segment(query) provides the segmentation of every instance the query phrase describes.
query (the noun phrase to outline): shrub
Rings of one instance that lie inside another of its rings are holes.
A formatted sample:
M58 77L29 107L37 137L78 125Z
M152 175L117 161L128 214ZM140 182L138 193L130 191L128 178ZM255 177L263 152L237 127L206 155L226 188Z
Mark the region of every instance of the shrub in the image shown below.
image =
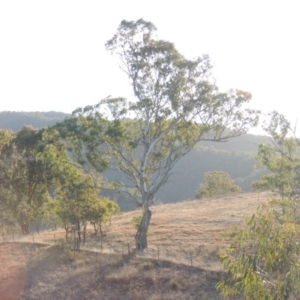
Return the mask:
M225 172L219 171L215 171L211 172L208 172L204 174L204 183L201 183L198 190L196 194L196 198L198 199L215 196L228 194L233 193L239 193L242 191L240 187L234 184L234 183L229 174Z
M143 215L142 217L142 215L137 215L139 216L134 216L131 221L132 225L133 225L134 229L138 230L140 224L142 220Z

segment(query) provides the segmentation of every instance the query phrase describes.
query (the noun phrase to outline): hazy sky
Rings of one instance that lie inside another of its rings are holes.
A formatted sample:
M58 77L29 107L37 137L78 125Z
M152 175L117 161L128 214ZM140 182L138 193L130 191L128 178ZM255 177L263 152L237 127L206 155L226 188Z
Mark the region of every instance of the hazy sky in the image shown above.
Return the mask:
M193 58L204 53L209 54L214 66L214 75L221 89L236 88L249 91L253 94L252 106L267 112L276 109L285 114L293 121L297 116L300 105L299 73L300 69L300 34L299 1L218 0L187 0L183 1L155 0L150 1L138 0L83 1L51 0L24 1L2 0L0 4L0 111L8 110L19 111L57 111L70 112L79 107L95 103L109 95L130 97L132 93L125 75L119 68L117 58L105 51L104 43L112 37L122 19L133 20L143 18L154 23L158 29L158 36L175 43L180 52L188 58Z

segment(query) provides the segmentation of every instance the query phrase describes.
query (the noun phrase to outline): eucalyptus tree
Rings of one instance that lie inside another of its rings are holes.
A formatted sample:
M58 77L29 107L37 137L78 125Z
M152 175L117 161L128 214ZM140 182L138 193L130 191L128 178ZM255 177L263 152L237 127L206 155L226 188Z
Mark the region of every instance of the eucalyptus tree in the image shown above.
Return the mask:
M2 235L10 226L10 229L14 229L12 228L15 227L15 223L13 219L11 214L7 211L5 209L5 204L3 199L7 196L6 191L0 186L0 224ZM0 154L1 156L2 148L5 146L9 144L13 137L13 133L7 130L1 129L0 130ZM0 169L2 164L0 161Z
M141 249L147 248L147 231L151 217L151 206L155 200L155 194L169 179L173 167L180 158L185 155L198 143L202 140L222 141L246 133L249 128L256 125L258 121L258 112L245 107L252 97L250 93L237 90L220 93L217 88L212 77L209 57L205 55L192 60L186 59L175 47L173 43L156 38L156 27L151 23L141 19L135 22L122 21L115 35L106 44L107 50L119 56L120 66L127 76L132 87L134 99L130 101L121 97L117 98L106 98L95 106L77 110L72 117L93 119L95 123L102 124L98 134L98 139L104 139L102 145L108 145L113 165L126 174L130 184L119 184L118 188L130 194L143 209L143 217L136 235L136 248Z
M102 237L104 235L102 225L109 220L110 220L112 215L118 212L120 208L119 207L117 203L107 198L102 198L98 200L100 201L95 201L91 204L89 208L88 219L93 226L94 226L95 234L97 234L99 230Z
M58 224L65 229L66 235L66 241L68 241L68 234L73 227L74 232L78 235L79 242L86 240L86 236L87 222L90 222L94 226L96 234L100 228L100 233L103 234L101 225L109 219L112 214L118 211L119 207L115 202L107 198L103 198L99 196L99 184L95 185L94 178L89 174L85 174L73 166L71 174L69 171L67 180L56 187L55 196L56 204L55 202L54 212L58 219Z
M50 196L49 191L53 185L57 175L57 170L53 167L53 163L42 155L47 147L47 143L43 141L43 130L35 130L30 127L25 127L20 131L13 135L9 142L4 145L0 154L0 166L1 170L0 177L1 203L2 208L6 215L20 226L22 233L25 234L29 232L29 225L32 220L40 215L44 205L48 200Z
M282 300L295 299L299 299L300 295L300 247L299 243L300 235L299 225L295 224L295 219L289 218L289 222L278 222L278 207L270 204L260 207L251 218L247 219L228 235L227 241L231 241L231 245L221 254L221 260L224 266L225 273L223 275L221 281L217 283L216 287L221 292L225 299L264 299L268 300L275 299Z
M300 141L298 137L296 128L281 114L275 111L270 114L270 120L264 126L271 139L271 144L263 144L259 145L258 159L262 165L268 169L271 173L262 177L262 179L252 184L257 189L273 189L279 196L274 196L267 205L261 206L252 217L246 220L243 225L238 228L228 236L232 244L221 256L226 273L223 280L217 284L217 288L221 291L225 298L254 299L299 299L300 295L300 226Z
M65 229L66 235L66 240L68 240L68 233L73 229L78 236L79 242L85 242L86 234L87 222L92 223L96 231L102 232L101 225L115 212L119 209L118 205L110 199L99 197L101 182L99 175L103 170L107 168L108 160L104 152L99 151L103 143L102 138L94 139L93 130L99 132L99 127L91 118L69 118L44 131L43 138L47 145L42 157L52 162L55 167L58 171L55 188L53 191L54 201L50 202L50 209L48 209L48 219L52 219L57 220L58 224ZM63 148L57 148L55 143L61 143Z
M98 199L97 191L95 189L90 177L82 174L79 170L74 169L74 171L65 184L59 186L55 192L58 203L57 210L56 212L59 218L61 224L65 228L66 232L66 241L68 238L68 233L71 229L72 225L73 226L78 235L79 241L80 243L82 239L81 233L83 232L83 240L85 243L86 233L86 227L88 219L89 219L88 214L89 214L91 205L95 203Z
M300 196L300 140L297 136L296 132L296 128L292 126L290 122L281 114L275 111L270 114L270 121L265 124L264 128L270 137L270 144L260 144L257 156L256 158L261 165L267 169L271 173L262 177L261 180L253 182L252 186L258 190L272 190L280 193L282 198L293 196Z

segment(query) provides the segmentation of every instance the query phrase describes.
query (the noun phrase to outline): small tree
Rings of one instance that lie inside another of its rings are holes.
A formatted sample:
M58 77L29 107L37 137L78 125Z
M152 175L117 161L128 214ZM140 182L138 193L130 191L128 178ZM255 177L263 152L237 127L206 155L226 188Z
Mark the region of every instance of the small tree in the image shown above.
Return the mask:
M67 235L71 228L71 227L75 228L78 235L79 242L82 242L82 235L83 233L83 242L85 242L86 236L86 227L88 220L89 222L91 208L94 207L95 203L100 200L98 194L90 177L86 175L81 174L79 170L75 169L73 171L72 177L68 178L68 181L59 187L56 191L56 197L59 202L57 214L63 227L65 228L66 232L66 238L67 240Z
M233 193L239 193L241 192L241 188L239 186L235 185L229 174L225 172L221 171L215 171L211 172L206 172L204 175L204 183L201 183L197 192L196 197L196 198L200 199L202 198L211 197Z
M47 129L43 135L44 140L48 142L47 149L42 157L54 163L59 172L55 188L55 201L51 202L45 214L48 220L55 220L66 230L66 240L68 240L68 234L71 230L71 228L77 232L79 241L81 241L83 232L83 240L85 242L87 222L91 222L94 226L96 233L99 229L102 234L101 224L111 218L111 215L119 210L118 204L106 198L99 198L100 188L100 173L106 169L109 163L105 148L99 152L99 147L103 146L103 140L93 137L101 131L101 127L98 128L94 120L89 118L80 117L67 119L65 121ZM52 143L62 142L63 147L58 158L56 149Z
M99 229L101 235L103 236L102 224L108 221L114 213L118 212L120 208L119 208L118 204L111 200L107 198L102 198L98 200L100 201L95 202L91 205L90 210L88 216L90 223L94 226L95 234L97 234Z
M257 159L261 165L270 171L271 173L264 176L258 181L253 182L252 186L257 190L271 190L279 193L282 198L291 196L291 194L296 195L300 195L299 185L300 187L300 155L299 157L300 144L299 140L295 135L295 129L292 129L289 121L282 115L275 111L271 113L271 122L264 128L270 136L271 144L263 144L259 145L259 149Z
M299 299L300 295L300 230L299 226L293 222L285 222L282 224L278 222L277 214L273 206L268 205L262 207L249 219L245 220L244 224L230 234L231 245L221 256L225 271L224 279L217 284L217 288L221 291L225 299L264 299L268 300L279 299Z
M299 201L300 193L300 177L299 140L295 135L296 129L291 126L284 116L276 112L272 112L270 122L265 128L272 138L272 145L260 145L258 156L261 163L272 172L253 185L259 188L270 188L279 192L281 198L275 198L269 204L259 208L255 214L229 236L232 244L221 257L226 271L225 279L218 283L217 287L226 298L234 299L232 297L251 299L299 299L300 295L300 209Z

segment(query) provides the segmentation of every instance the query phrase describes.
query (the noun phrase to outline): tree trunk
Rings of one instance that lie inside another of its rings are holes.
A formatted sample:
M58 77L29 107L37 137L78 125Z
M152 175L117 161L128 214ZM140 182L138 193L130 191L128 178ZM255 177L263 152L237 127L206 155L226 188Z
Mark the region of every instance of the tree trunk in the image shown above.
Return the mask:
M147 249L147 233L150 222L151 217L152 213L148 206L144 204L143 215L143 216L142 220L135 237L136 245L136 249L143 251L146 247Z
M19 223L21 227L22 233L23 235L28 234L29 234L29 223L28 218L26 212L26 210L22 210L20 213L19 218Z
M102 226L102 222L100 220L99 225L100 235L103 236Z
M70 231L70 230L69 226L65 225L64 227L65 231L65 235L66 243L67 243L69 239L68 240L68 235Z
M85 244L86 240L86 234L87 222L85 221L83 225L83 244Z
M25 224L27 223L21 225L22 234L24 235L29 234L29 224Z
M92 226L93 225L95 233L96 236L98 232L98 227L96 222L91 222Z
M79 244L81 241L81 227L79 219L77 222L77 226L78 238Z

